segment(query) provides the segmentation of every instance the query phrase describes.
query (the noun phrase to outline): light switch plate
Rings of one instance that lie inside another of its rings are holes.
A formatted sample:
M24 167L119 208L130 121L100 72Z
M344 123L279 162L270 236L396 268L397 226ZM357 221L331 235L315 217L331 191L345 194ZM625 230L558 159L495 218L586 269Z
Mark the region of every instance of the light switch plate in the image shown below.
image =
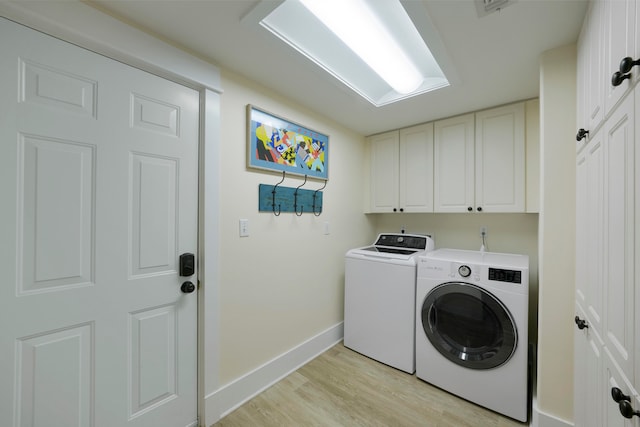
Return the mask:
M247 219L240 219L239 222L239 236L242 237L248 237L249 235L249 220Z

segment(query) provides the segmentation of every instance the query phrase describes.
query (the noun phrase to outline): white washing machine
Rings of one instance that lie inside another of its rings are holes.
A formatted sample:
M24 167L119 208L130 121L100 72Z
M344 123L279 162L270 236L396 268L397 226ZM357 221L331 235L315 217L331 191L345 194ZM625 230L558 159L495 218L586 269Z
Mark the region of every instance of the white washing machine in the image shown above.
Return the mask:
M344 345L364 355L398 369L410 373L415 372L415 301L417 257L434 248L434 243L430 236L399 233L401 234L380 234L373 245L348 251L345 260Z
M440 249L421 256L418 262L416 308L416 373L417 377L474 403L523 422L528 419L528 279L529 261L526 255L504 254L448 249Z

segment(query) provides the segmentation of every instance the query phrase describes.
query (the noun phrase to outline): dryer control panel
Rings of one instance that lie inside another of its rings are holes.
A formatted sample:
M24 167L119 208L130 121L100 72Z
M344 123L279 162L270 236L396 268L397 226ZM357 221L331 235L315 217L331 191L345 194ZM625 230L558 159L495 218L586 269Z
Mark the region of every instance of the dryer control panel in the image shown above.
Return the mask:
M512 283L522 283L522 272L517 270L512 270L492 268L490 267L488 270L488 279L491 280Z

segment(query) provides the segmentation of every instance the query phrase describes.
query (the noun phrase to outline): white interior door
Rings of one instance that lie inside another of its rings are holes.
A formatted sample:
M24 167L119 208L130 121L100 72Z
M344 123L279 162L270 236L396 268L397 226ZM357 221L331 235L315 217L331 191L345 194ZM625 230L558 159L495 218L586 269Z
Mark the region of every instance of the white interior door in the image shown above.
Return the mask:
M197 293L181 293L182 281L196 281L196 276L179 277L178 257L183 252L197 253L197 165L199 93L0 18L0 240L2 250L0 264L0 426L86 427L196 425Z

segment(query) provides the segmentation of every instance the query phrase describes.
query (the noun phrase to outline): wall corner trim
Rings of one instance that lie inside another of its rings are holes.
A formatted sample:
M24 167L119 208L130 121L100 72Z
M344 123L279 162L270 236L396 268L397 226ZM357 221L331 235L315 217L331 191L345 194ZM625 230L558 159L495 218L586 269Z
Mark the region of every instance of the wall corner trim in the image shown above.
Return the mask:
M246 402L335 345L343 339L343 322L340 322L268 362L234 381L205 396L205 412L206 416L205 425L212 425Z

